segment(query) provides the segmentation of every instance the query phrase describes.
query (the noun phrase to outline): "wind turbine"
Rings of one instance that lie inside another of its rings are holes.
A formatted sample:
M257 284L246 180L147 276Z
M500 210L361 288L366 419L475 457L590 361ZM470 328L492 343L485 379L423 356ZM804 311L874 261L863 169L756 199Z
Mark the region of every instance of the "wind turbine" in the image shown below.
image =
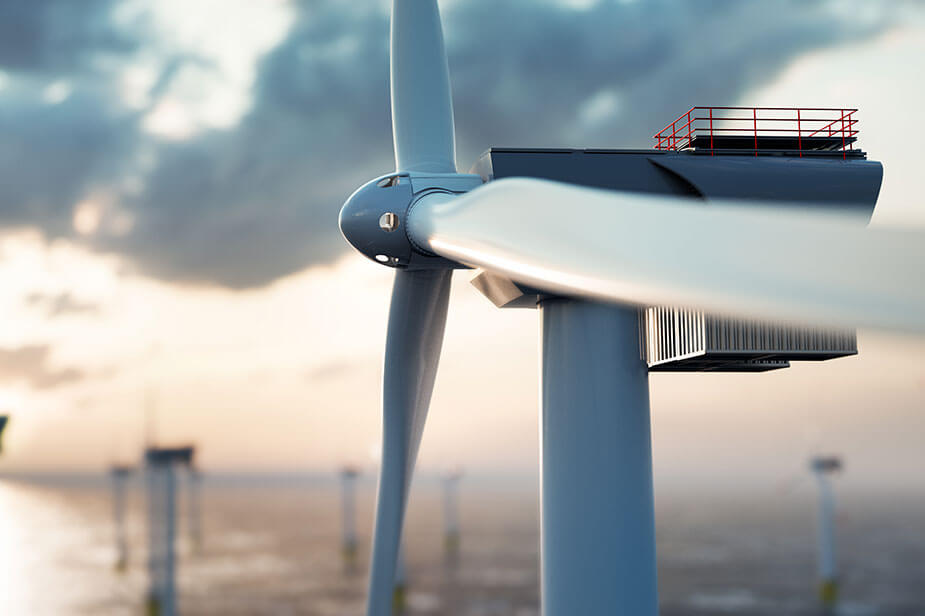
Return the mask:
M180 447L160 447L148 446L145 451L145 469L147 485L148 559L149 587L146 604L146 613L152 616L174 616L178 613L176 589L176 528L177 468L182 466L188 468L193 464L194 448L190 446Z
M736 201L712 202L709 207L676 197L596 190L534 179L500 179L484 184L480 175L457 173L453 111L446 55L436 0L393 0L391 30L391 100L396 172L370 181L350 196L340 213L340 227L346 239L366 257L396 270L389 316L383 380L383 443L367 609L369 616L389 615L408 489L433 388L446 320L452 269L484 268L483 291L516 289L537 299L541 323L541 559L541 598L545 615L620 613L653 616L658 612L647 362L640 353L641 307L682 306L723 316L844 327L862 326L925 333L925 233L866 229L854 219ZM684 322L705 327L701 311L699 320L684 312ZM665 317L679 329L678 310Z
M444 546L447 558L451 563L457 559L460 547L459 498L459 483L462 477L462 472L458 469L447 472L442 478L444 517Z
M187 481L187 518L189 538L193 552L200 552L203 546L202 527L202 485L203 479L202 472L197 465L191 463L188 467L186 479Z
M124 572L128 565L128 546L126 522L126 495L127 484L132 472L132 467L121 464L115 464L110 469L110 475L112 483L113 510L117 556L115 566L117 571Z
M346 466L341 469L340 476L341 484L342 516L342 552L347 568L352 570L356 564L358 549L356 526L356 483L360 471L354 466Z
M836 608L838 591L838 579L835 542L835 501L829 475L842 470L842 462L838 457L828 456L817 456L810 461L810 468L816 478L819 494L819 500L817 514L817 550L819 585L819 597L823 608L829 612Z
M0 415L0 454L3 450L2 441L2 436L9 422L9 415Z

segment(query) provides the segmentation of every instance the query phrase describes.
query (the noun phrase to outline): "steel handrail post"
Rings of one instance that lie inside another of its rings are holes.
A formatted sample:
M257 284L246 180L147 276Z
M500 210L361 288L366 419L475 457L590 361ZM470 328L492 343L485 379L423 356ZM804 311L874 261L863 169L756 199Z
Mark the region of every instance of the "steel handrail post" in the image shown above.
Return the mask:
M713 137L713 109L712 106L709 110L710 135L710 142L711 156L715 156L715 153Z

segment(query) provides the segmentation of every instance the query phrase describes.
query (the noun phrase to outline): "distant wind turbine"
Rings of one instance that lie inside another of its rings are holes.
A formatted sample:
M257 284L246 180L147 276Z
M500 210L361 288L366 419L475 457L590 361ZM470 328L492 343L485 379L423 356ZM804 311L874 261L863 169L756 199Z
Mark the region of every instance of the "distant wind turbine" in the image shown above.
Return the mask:
M818 490L817 529L817 556L819 597L824 609L830 612L836 608L838 597L838 577L836 555L835 524L835 498L829 476L843 469L840 458L832 456L818 456L811 460L810 467L816 479Z
M115 567L117 571L122 572L127 569L129 556L126 521L127 499L127 485L133 469L126 465L116 464L111 467L110 472L112 491L112 498L116 547L116 558Z
M9 422L9 415L0 415L0 454L4 453L3 452L3 442L2 437L5 430Z
M147 615L152 616L178 616L176 589L176 527L177 467L191 467L195 448L187 446L174 448L148 447L145 452L145 463L147 487L148 532L149 536L148 557L149 589L147 599Z
M202 526L202 487L203 479L202 472L196 464L191 464L188 469L187 474L187 518L189 537L193 551L198 552L203 548Z
M444 546L446 555L449 560L454 561L458 556L460 548L459 498L459 484L462 477L461 471L457 469L447 473L442 477L444 518Z
M358 554L358 545L356 527L356 486L359 470L352 466L345 466L340 472L342 515L342 554L346 565L350 570L355 567Z

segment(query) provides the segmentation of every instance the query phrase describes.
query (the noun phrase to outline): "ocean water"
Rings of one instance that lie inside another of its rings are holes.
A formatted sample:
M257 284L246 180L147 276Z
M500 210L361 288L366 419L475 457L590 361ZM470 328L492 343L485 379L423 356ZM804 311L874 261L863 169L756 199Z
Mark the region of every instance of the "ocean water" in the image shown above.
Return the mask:
M360 483L358 498L360 553L356 568L345 567L340 550L339 488L335 480L295 476L205 476L202 494L203 544L195 550L188 538L183 492L179 504L179 603L183 615L303 614L325 616L362 614L374 490L372 482ZM689 614L804 615L820 614L815 599L813 494L808 490L797 494L713 495L660 491L656 502L661 612L666 616ZM129 492L130 563L126 572L117 573L109 483L102 477L0 478L0 615L141 614L146 587L145 528L141 482ZM409 576L408 615L526 616L539 614L538 500L533 485L471 482L461 484L462 549L457 561L447 559L443 550L440 491L437 482L418 482L412 496L405 547ZM838 613L848 616L925 614L925 499L910 496L840 495L838 533L843 599Z

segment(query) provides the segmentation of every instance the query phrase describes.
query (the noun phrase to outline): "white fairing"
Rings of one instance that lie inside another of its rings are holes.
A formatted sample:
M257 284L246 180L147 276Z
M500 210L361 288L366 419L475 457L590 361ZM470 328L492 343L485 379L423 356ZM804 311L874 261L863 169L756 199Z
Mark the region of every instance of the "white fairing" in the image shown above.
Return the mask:
M705 204L682 199L597 190L533 179L502 179L454 199L439 197L423 200L409 214L408 231L415 243L451 260L486 269L550 293L640 305L681 305L727 315L836 326L860 326L925 333L925 235L922 231L870 229L852 218L796 212L744 202L712 202Z
M439 12L436 0L395 0L392 11L391 32L391 92L393 132L396 163L398 171L422 171L446 173L456 173L454 120L448 67Z

